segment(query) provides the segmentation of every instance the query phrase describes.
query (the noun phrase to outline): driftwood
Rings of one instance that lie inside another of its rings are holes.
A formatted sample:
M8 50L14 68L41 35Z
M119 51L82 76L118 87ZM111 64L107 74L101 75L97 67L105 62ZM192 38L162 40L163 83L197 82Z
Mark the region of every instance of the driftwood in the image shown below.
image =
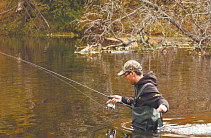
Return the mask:
M110 53L115 54L122 54L125 53L123 54L128 53L136 53L138 51L110 51Z
M79 51L75 51L74 53L86 54L89 53L97 53L95 52L99 53L102 49L100 48L103 47L99 44L91 45L87 44L89 45L85 46L85 48L83 48L83 49Z

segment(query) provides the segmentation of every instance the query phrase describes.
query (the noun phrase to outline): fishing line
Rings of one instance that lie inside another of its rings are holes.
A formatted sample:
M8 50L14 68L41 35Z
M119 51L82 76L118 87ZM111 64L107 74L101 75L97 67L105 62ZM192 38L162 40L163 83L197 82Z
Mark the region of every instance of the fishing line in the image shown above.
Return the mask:
M76 83L77 84L81 85L82 86L91 90L97 91L95 90L90 88L77 82L70 79L54 72L52 71L37 65L27 61L11 55L3 53L4 52L0 52L0 54L13 58L26 63L38 68L39 69L58 79L63 82L69 85L79 92L86 96L87 97L91 100L95 102L99 105L102 106L104 109L108 109L104 106L106 105L101 104L86 94L84 93L80 90L71 84L71 83L64 80L59 77L61 77ZM109 117L106 117L109 122L113 123L113 119L112 121ZM101 94L103 95L107 97L105 94ZM115 112L117 112L116 110Z
M53 76L66 83L70 85L74 88L81 93L85 95L94 101L101 105L100 103L99 103L95 100L84 93L69 83L59 78L60 77L72 82L84 87L97 93L106 97L110 99L114 99L113 98L102 93L87 86L73 80L59 74L45 68L30 62L14 56L1 52L0 53L0 54L13 58L28 64L35 67L40 69ZM119 101L118 103L122 104L130 108L133 108L129 105Z
M93 101L99 104L100 105L104 106L103 107L105 106L101 104L89 96L81 91L77 88L73 86L73 85L68 82L67 82L62 79L58 77L60 77L70 80L70 79L63 76L54 72L49 70L37 65L22 59L16 57L11 55L0 52L1 54L9 57L14 58L18 60L26 63L38 68L39 69L40 69L56 78L65 83L69 85L75 89L89 98Z
M65 81L55 75L51 74L48 72L44 70L44 72L48 73L49 74L63 82L69 85L79 92L83 94L90 99L100 105L104 107L102 108L107 108L102 104L101 104L86 94L84 93L80 90L68 82Z

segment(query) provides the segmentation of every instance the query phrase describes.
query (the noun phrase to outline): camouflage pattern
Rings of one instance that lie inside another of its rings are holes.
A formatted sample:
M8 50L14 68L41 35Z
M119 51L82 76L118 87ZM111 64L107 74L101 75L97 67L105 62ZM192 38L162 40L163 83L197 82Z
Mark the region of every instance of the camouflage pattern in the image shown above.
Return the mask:
M124 75L126 72L131 71L142 71L142 67L141 64L134 60L131 60L127 61L124 65L123 70L118 73L118 75Z

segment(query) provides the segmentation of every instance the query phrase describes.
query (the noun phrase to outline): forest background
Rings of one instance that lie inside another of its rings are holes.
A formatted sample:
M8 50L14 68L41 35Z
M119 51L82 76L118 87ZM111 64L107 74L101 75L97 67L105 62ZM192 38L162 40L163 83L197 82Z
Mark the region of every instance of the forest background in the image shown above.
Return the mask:
M42 35L40 34L46 35L50 33L70 33L68 34L74 33L78 33L82 30L70 24L70 22L80 17L84 12L85 0L2 0L0 3L0 25L1 23L0 29L1 35Z
M94 49L102 45L105 39L114 38L117 44L107 46L106 49L111 48L130 46L134 41L137 45L142 44L152 48L155 44L160 44L168 46L168 37L180 37L183 41L186 36L194 48L198 48L205 51L210 47L211 33L211 2L207 0L138 0L133 1L127 0L99 0L95 1L89 0L2 0L0 3L0 35L17 35L50 36L62 36L77 37L86 39L89 46L83 51L87 50ZM156 36L160 39L150 39Z

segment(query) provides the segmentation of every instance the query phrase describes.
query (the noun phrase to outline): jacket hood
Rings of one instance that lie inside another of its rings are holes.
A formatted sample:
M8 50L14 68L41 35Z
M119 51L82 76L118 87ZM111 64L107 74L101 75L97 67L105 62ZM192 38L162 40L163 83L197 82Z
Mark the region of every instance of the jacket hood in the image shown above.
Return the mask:
M151 83L155 85L156 87L157 85L157 79L155 75L154 77L153 71L151 71L143 75L143 77L134 85L142 85L146 83Z

